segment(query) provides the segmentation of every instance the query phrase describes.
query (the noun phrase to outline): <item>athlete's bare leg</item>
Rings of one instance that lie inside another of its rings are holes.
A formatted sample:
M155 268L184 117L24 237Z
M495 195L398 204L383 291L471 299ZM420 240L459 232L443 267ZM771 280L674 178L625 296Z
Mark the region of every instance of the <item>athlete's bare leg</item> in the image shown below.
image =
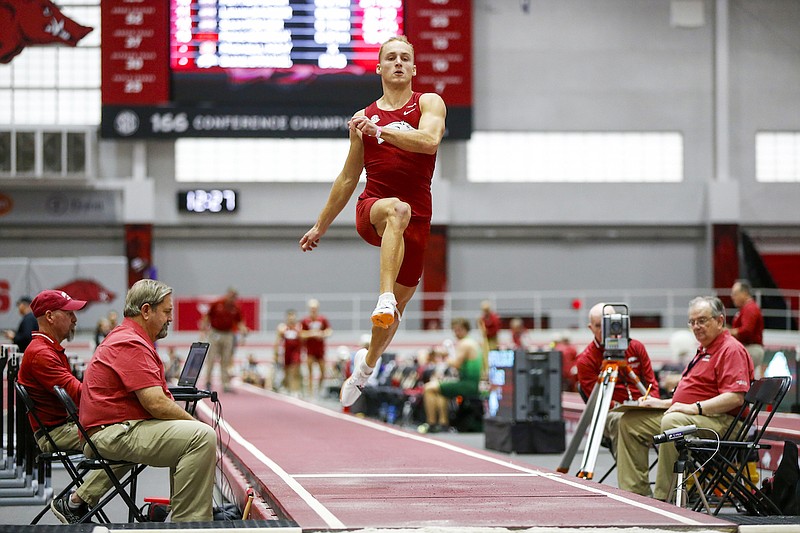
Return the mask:
M403 234L410 221L411 210L408 204L395 198L385 198L375 202L370 211L370 221L382 238L380 256L380 295L377 306L371 317L373 324L370 343L365 355L361 350L355 356L356 367L352 376L345 381L340 391L340 401L345 406L351 406L360 395L360 389L376 366L380 357L388 347L396 332L404 309L416 290L416 286L412 287L401 285L396 282L404 256L404 247Z
M316 394L321 394L323 383L325 376L325 364L324 359L318 359L307 355L308 385L308 392L309 396L313 396L315 394L314 381L314 367L316 366L319 371L316 383L317 385L316 390Z
M439 425L445 427L449 426L448 399L441 394L438 381L432 380L425 385L423 396L423 404L426 417L426 421L429 426Z
M343 384L340 390L340 402L346 407L351 405L361 396L361 389L376 367L381 355L389 345L397 330L400 318L408 302L417 288L394 284L394 291L397 301L397 320L395 320L385 328L373 326L372 333L368 349L359 350L355 356L353 373Z
M377 232L382 238L380 250L380 262L379 289L380 293L392 292L404 257L404 247L403 234L410 221L411 215L411 209L408 204L395 198L385 198L375 202L370 211L370 220Z

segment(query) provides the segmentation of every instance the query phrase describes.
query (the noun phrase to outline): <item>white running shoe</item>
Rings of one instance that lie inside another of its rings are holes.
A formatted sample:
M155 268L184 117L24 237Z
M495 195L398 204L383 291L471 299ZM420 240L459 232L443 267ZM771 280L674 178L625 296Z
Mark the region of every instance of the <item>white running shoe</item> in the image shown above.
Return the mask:
M389 326L393 324L397 311L397 303L393 294L389 293L384 293L379 298L376 307L371 316L371 318L373 325L387 330Z
M367 348L362 348L356 352L354 357L353 370L350 377L343 382L340 391L340 402L343 406L348 407L352 405L361 396L361 388L365 385L371 374L364 374L361 369L365 360L367 353Z

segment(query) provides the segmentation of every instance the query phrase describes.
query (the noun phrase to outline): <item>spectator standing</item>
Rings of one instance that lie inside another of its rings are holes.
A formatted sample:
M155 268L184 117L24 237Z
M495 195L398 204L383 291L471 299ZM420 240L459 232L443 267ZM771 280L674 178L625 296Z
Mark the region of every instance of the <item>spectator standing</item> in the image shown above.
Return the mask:
M689 303L688 323L700 345L694 357L685 369L671 399L648 398L640 401L640 406L662 408L666 411L632 410L624 413L619 422L619 437L617 451L618 487L648 497L651 493L648 472L648 456L654 436L677 427L688 425L711 429L722 435L730 425L741 406L754 377L752 360L742 344L725 329L725 312L723 303L716 297L697 297ZM658 445L658 462L654 498L664 501L670 493L673 468L679 454L673 442Z
M209 349L207 365L207 389L212 389L211 379L215 365L219 361L221 380L224 392L232 391L230 383L234 352L237 344L237 334L246 335L247 329L243 319L242 311L237 301L238 293L236 289L231 287L222 298L211 303L207 313L204 318L204 329L208 331Z
M80 420L103 456L112 460L122 460L170 469L170 501L172 522L212 521L212 496L216 458L216 435L210 426L195 419L174 401L166 382L163 363L154 347L156 341L167 336L173 310L172 289L159 281L144 279L135 283L127 293L122 324L113 330L95 352L86 368L81 394Z
M4 333L6 338L18 346L18 353L24 353L32 338L32 332L38 328L37 320L34 314L31 310L31 299L27 296L23 296L18 299L16 303L18 311L22 318L16 331L7 329Z
M481 313L477 320L478 326L481 332L485 342L485 349L494 350L498 348L498 335L502 326L499 314L494 311L489 300L483 300L481 303Z
M761 377L764 358L765 353L763 343L764 319L760 308L752 296L752 288L748 280L737 280L732 287L731 294L734 305L739 309L733 318L730 332L732 336L742 343L753 360L756 380Z
M326 351L326 338L330 337L333 331L327 318L319 313L319 301L311 298L308 302L308 315L301 320L302 338L305 346L308 375L308 392L310 396L314 396L314 366L318 368L317 394L321 394L326 371L325 355Z
M613 307L598 303L590 309L588 327L593 334L593 339L576 360L577 374L582 396L590 397L597 383L606 356L602 331L603 314L613 314L615 311ZM649 356L643 344L635 339L629 339L629 345L624 354L624 362L630 371L635 373L645 388L649 390L648 396L659 397L659 388ZM638 400L642 395L635 383L628 376L624 368L620 367L618 378L614 388L610 410L628 400ZM618 437L618 424L622 413L609 411L603 435L612 441L612 452L616 449Z
M80 408L81 402L81 383L72 373L69 362L62 344L74 337L77 320L75 312L84 308L88 302L73 299L63 291L45 290L38 294L29 305L32 314L37 321L38 330L33 332L31 341L26 350L20 366L17 381L26 388L39 418L47 427L51 437L60 450L82 450L82 445L76 425L69 421L66 411L52 389L57 385L63 388ZM96 505L113 484L103 471L94 471L87 474L85 482L72 493L51 502L51 509L62 523L76 523L88 511L88 507ZM30 413L28 417L38 446L43 452L55 452L41 428ZM125 473L125 469L117 468L116 472Z
M481 303L481 313L477 320L478 327L481 332L483 339L483 362L482 377L488 375L488 351L498 349L498 335L502 326L501 319L498 313L494 312L490 300L483 300Z
M297 396L301 395L302 383L301 369L302 357L302 326L297 320L297 312L291 309L286 312L285 322L279 324L276 330L276 339L274 347L276 368L280 363L280 356L283 356L284 379L281 387L286 388L291 395Z

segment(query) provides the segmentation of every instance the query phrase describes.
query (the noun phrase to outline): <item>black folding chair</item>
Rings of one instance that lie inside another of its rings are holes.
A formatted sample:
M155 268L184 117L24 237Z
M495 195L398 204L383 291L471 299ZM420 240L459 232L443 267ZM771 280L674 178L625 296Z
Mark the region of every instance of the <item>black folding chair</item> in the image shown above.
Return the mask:
M748 463L759 450L769 449L770 445L761 442L765 432L777 409L789 389L791 382L791 377L761 378L752 384L735 419L719 442L713 439L686 439L684 444L688 450L694 468L701 469L697 473L697 482L688 492L688 502L701 491L707 501L716 501L716 506L711 514L717 515L725 503L729 503L751 515L761 516L782 514L777 506L763 493L749 476ZM701 511L705 505L701 498L693 504L694 511ZM765 411L767 415L763 422L759 422L759 418Z
M90 448L92 457L80 462L78 467L93 470L103 470L115 486L100 501L81 518L80 522L86 522L99 511L118 494L129 509L129 522L146 522L147 520L135 503L136 498L137 478L140 472L147 466L143 464L124 461L108 460L102 456L86 430L80 423L76 406L69 394L62 388L54 385L54 391L66 410L70 420L74 422L82 438ZM132 467L129 473L120 479L111 467L125 465ZM126 490L129 485L130 489Z
M36 462L47 470L45 476L49 477L53 461L60 461L66 471L70 477L71 481L54 499L60 498L70 493L74 487L75 488L83 484L85 475L91 470L85 466L81 466L74 461L81 461L85 459L81 450L74 450L62 449L54 440L49 430L42 422L37 413L33 402L26 388L22 384L15 382L16 393L23 403L27 412L31 415L51 448L53 452L44 452L40 450L36 458ZM30 523L35 526L50 509L49 501ZM96 514L105 524L110 522L102 509L98 509Z

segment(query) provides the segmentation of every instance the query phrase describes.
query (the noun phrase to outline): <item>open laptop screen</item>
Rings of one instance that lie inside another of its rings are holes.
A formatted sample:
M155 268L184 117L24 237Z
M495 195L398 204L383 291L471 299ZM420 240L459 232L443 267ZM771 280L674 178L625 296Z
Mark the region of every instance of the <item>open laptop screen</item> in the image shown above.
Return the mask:
M209 343L196 342L191 345L189 352L177 384L180 387L196 387L197 382L209 348Z

